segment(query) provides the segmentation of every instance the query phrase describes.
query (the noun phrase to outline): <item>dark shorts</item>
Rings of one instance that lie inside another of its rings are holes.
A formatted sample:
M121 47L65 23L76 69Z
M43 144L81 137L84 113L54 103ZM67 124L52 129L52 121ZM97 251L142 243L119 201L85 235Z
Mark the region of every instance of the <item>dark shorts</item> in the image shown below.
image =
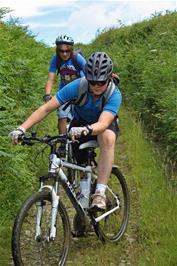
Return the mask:
M75 156L76 160L79 165L85 165L87 163L88 153L86 150L79 150L79 145L90 140L97 140L97 136L84 136L78 139L79 142L75 142L72 144L74 156ZM117 117L115 117L115 118L111 124L109 125L108 129L112 130L115 134L117 139L119 131L119 129L117 121ZM74 119L73 119L70 124L70 127L68 128L75 127L83 126L88 125L78 120Z

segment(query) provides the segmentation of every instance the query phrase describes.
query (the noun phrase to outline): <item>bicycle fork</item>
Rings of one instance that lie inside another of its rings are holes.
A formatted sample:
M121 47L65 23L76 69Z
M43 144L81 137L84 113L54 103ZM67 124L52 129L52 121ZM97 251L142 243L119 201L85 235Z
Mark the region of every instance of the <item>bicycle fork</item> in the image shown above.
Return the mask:
M45 241L46 239L49 243L50 240L54 240L56 236L56 228L57 216L59 201L59 197L56 193L57 190L58 192L58 180L55 184L55 188L49 185L41 185L40 191L41 191L45 188L47 188L51 191L52 201L51 217L50 230L50 234L47 236L45 236ZM41 241L41 226L42 222L43 210L44 203L41 201L39 201L37 207L37 212L36 227L36 231L35 240L40 241Z

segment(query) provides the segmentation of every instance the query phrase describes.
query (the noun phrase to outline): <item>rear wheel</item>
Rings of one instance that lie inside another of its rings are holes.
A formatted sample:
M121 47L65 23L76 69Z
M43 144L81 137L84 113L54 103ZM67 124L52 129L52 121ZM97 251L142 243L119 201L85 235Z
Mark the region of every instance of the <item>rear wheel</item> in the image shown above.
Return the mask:
M124 177L118 168L114 167L112 170L111 174L108 181L108 187L106 190L106 209L105 213L119 206L119 208L109 215L97 223L95 225L95 230L97 234L103 240L107 240L112 242L116 242L117 241L122 237L126 230L128 224L129 214L129 206L130 202L129 198L129 194L126 182ZM104 213L101 212L95 212L93 216L98 217Z
M64 207L61 201L59 203L57 219L56 228L57 231L55 240L49 241L50 226L51 214L51 193L47 192L41 192L34 194L24 202L16 218L13 229L12 244L12 250L13 258L15 266L42 265L65 265L65 264L69 250L70 242L70 226L68 216ZM43 213L41 227L41 236L39 240L35 240L35 231L37 211L37 206L40 201L43 207Z

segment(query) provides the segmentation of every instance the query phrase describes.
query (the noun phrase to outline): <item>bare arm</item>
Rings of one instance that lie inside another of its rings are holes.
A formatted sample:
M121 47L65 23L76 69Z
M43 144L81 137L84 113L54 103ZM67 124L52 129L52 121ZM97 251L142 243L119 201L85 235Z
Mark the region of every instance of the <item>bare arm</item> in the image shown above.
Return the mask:
M100 116L98 122L97 122L93 124L91 124L91 126L93 130L92 135L97 135L103 132L112 122L114 118L113 114L109 112L105 111L103 111Z
M19 126L23 128L26 130L30 128L34 125L38 123L42 120L50 113L56 109L60 106L60 104L56 98L57 97L53 97L52 99L45 104L40 107L34 112L30 115L24 123Z
M55 73L49 72L48 78L46 83L45 90L46 95L47 94L51 94L52 86L54 81Z

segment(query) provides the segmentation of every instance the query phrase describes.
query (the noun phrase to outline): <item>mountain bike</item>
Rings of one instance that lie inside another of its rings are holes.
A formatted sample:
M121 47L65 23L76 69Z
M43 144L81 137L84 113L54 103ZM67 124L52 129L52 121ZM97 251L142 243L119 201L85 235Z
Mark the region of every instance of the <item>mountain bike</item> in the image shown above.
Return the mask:
M86 166L80 166L75 163L72 153L72 144L68 137L67 142L67 151L71 154L62 160L58 154L58 146L64 140L59 136L50 136L38 137L35 133L30 136L23 136L21 141L23 145L27 145L31 146L39 142L50 146L50 154L49 159L48 174L39 178L40 185L39 190L24 201L15 219L12 235L12 253L15 266L24 265L30 266L35 265L65 265L69 251L71 236L71 226L67 211L61 199L61 191L63 190L75 209L76 213L73 222L74 230L86 236L90 227L93 227L94 231L99 239L103 241L117 242L122 237L126 230L128 224L129 212L129 194L126 182L124 177L117 166L113 165L111 174L107 185L106 194L106 209L103 213L96 210L90 209L91 200L91 196L95 189L97 177L96 168L96 154L95 150L98 145L95 140L89 141L80 145L80 149L87 149L88 153L88 162ZM89 197L89 203L88 207L83 207L79 198L79 185L78 174L83 173L91 180L91 189ZM68 174L72 175L68 180ZM68 169L73 170L68 173Z

